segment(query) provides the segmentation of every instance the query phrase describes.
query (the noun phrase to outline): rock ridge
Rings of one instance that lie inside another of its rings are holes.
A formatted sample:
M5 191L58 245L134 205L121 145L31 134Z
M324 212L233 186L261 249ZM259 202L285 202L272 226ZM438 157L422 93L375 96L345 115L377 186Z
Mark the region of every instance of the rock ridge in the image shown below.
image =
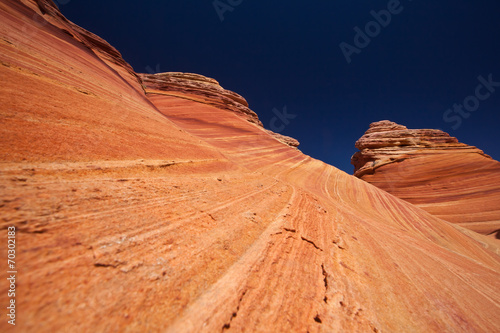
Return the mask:
M403 160L421 155L432 154L460 153L469 154L478 154L488 158L491 158L478 148L459 142L457 138L451 136L447 133L440 130L432 129L408 129L407 127L388 120L384 120L372 123L369 128L361 138L355 142L355 147L360 150L352 156L351 162L354 166L354 176L361 177L365 174L371 174L375 172L375 169L387 164L400 162Z
M455 138L440 130L424 129L410 129L390 121L385 120L373 123L355 145L360 151L352 155L351 162L355 166L354 175L390 193L415 205L440 218L485 235L500 238L500 164L478 148L461 143Z
M61 29L62 32L65 33L78 41L91 51L102 60L110 64L113 64L124 70L127 76L131 76L134 81L141 82L131 65L126 62L119 51L105 40L99 36L75 24L67 19L59 10L56 4L51 0L37 0L35 1L37 8L33 6L33 2L28 0L22 0L23 3L37 12L44 18L39 20L45 24L49 23Z
M143 83L143 87L146 93L150 95L169 95L196 101L205 104L210 105L233 112L241 116L249 122L263 128L263 125L256 113L249 108L249 105L245 98L234 92L223 88L217 80L199 74L178 72L164 72L166 73L146 74L138 74ZM298 147L300 143L296 139L265 129L266 132L280 142L294 148Z
M250 122L258 125L263 126L256 113L250 109L247 101L240 95L229 90L224 89L215 79L209 78L199 74L175 72L164 72L166 73L148 74L138 74L142 81L148 94L160 94L171 93L179 97L189 97L194 98L194 96L201 98L203 103L227 109L242 115Z
M35 0L1 0L0 5L0 121L0 185L1 229L16 226L16 306L19 316L15 328L5 320L0 321L0 332L106 332L110 331L165 332L387 332L500 331L498 319L500 294L500 258L496 240L451 224L395 196L279 142L264 129L223 105L206 104L203 95L176 92L145 94L139 80L111 52L107 58L98 46L87 47L79 38L78 29L51 15L52 6L41 10ZM447 160L433 160L438 172L446 165L479 167L486 171L483 155L471 161L453 160L457 153ZM479 208L498 206L498 199L479 193L479 201L463 204ZM481 179L466 177L472 183L496 183L494 165L487 164L491 171ZM9 304L9 281L0 282L0 304ZM193 76L191 81L215 85L213 81ZM1 246L0 257L8 258L9 247ZM7 259L0 268L7 272ZM387 165L396 166L415 159Z

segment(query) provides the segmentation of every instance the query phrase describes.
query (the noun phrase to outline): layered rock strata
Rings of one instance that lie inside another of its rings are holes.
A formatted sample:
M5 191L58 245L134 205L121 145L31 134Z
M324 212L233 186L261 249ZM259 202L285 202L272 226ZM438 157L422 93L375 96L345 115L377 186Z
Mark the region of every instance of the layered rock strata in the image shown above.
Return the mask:
M263 126L256 113L249 109L247 101L243 97L236 93L222 88L216 80L197 74L173 72L150 74L139 74L147 90L148 94L158 94L163 95L167 94L178 97L187 98L224 109L228 109L244 116L248 121L261 126Z
M218 82L214 79L197 74L173 72L165 72L167 73L149 74L138 74L142 80L145 91L149 96L156 95L173 96L198 102L207 105L211 105L224 110L234 112L248 121L257 125L263 127L262 123L255 112L250 109L248 103L243 97L236 93L222 88ZM298 147L299 143L296 139L273 132L269 130L265 131L279 141L291 147Z
M354 154L351 161L355 168L354 175L443 219L486 235L500 237L500 163L494 160L479 149L460 142L455 138L440 130L422 129L413 130L389 121L381 121L372 124L363 136L356 142L356 146L360 151Z
M493 240L445 222L411 204L277 141L273 136L232 108L190 97L145 92L139 78L103 43L85 43L93 36L65 20L50 1L2 0L0 4L0 89L1 115L0 146L1 230L15 225L17 246L16 263L18 267L16 301L19 316L15 328L0 320L0 331L52 332L57 331L101 332L124 331L175 332L257 331L272 332L388 332L499 331L500 323L496 320L500 307L500 260ZM0 304L8 304L8 286L4 278L0 284ZM7 259L7 247L2 246L0 256Z

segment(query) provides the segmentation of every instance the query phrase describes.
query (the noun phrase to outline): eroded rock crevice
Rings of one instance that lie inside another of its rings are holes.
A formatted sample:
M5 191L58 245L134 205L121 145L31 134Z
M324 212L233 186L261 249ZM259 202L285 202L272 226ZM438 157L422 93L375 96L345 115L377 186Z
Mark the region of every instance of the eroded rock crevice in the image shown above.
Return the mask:
M223 326L221 331L224 332L230 329L231 328L231 324L234 318L236 318L240 309L240 306L243 299L247 291L245 289L239 299L238 304L235 310L232 314L230 318Z

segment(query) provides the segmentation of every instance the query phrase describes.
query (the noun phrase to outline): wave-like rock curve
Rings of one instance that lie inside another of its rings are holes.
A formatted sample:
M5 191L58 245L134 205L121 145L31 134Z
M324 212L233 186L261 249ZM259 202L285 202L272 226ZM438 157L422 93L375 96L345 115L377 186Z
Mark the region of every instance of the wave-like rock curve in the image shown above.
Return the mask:
M15 330L31 332L80 331L221 332L225 331L306 332L386 332L499 331L500 323L494 320L499 312L500 260L494 240L445 222L415 206L282 143L244 115L218 104L203 103L201 96L145 93L140 79L103 43L82 44L83 32L62 18L53 5L52 12L39 8L50 1L4 0L0 2L0 90L1 116L0 169L1 231L8 226L16 226L17 264L16 304L19 315ZM7 279L0 281L0 304L9 304ZM15 329L2 319L0 331L9 332ZM1 246L0 257L7 258L7 246Z
M461 143L455 138L440 130L426 129L408 129L404 126L386 120L373 123L363 136L354 145L360 150L353 155L351 162L355 166L354 175L441 218L483 234L500 237L500 164L478 148Z

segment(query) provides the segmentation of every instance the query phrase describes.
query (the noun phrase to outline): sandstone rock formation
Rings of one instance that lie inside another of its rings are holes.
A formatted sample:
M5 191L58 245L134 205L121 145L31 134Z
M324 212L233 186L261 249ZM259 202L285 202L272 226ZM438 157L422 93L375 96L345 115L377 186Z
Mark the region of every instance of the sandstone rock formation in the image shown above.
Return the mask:
M222 88L216 80L198 74L171 72L166 73L150 74L138 74L142 80L145 91L149 96L157 95L166 96L173 96L214 106L221 109L232 111L242 116L246 120L259 126L263 127L262 123L255 112L249 109L247 101L240 95L231 91ZM299 143L296 139L267 130L265 131L279 141L291 147L298 147Z
M356 142L356 146L360 151L354 154L351 161L355 168L354 175L443 219L486 235L500 237L500 163L494 160L475 147L461 143L455 138L440 130L423 129L413 130L389 121L373 122L363 136Z
M494 240L445 222L419 208L278 141L255 121L249 122L250 113L236 111L243 103L231 97L227 107L216 93L206 92L205 97L192 90L193 83L173 88L135 74L108 43L65 20L51 1L1 0L0 5L0 94L2 127L0 145L1 233L9 226L16 226L18 280L16 298L18 313L16 328L0 320L0 331L48 332L63 331L94 332L148 331L153 332L217 332L232 331L291 332L428 332L461 331L493 332L500 330L498 318L500 294L500 258ZM8 304L6 279L0 283L0 305ZM7 247L1 246L2 272L6 272Z
M197 74L188 73L168 72L169 73L147 74L139 74L146 87L148 94L156 94L173 96L190 99L196 101L234 111L243 115L248 121L263 126L256 113L249 109L247 101L240 95L231 91L222 88L216 80Z

